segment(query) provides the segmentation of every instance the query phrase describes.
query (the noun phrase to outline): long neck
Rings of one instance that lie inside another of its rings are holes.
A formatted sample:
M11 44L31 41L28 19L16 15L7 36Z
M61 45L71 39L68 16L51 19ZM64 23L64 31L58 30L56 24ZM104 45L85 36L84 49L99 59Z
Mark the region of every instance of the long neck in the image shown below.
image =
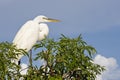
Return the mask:
M49 32L49 28L48 28L47 24L43 23L40 23L39 26L39 35L38 39L39 41L45 39L47 36Z

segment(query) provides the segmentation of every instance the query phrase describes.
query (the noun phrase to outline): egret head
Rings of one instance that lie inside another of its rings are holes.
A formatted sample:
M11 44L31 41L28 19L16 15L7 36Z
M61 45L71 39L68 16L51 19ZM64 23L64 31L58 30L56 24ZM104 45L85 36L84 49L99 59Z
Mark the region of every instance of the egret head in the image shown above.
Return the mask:
M46 22L61 22L59 20L46 17L46 16L41 15L39 16L38 16L33 20L39 23Z

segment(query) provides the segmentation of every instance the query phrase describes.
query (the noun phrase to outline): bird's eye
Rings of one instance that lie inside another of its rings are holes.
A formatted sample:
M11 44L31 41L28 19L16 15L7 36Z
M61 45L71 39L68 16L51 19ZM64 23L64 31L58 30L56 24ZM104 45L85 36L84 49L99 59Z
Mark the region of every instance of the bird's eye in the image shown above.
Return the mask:
M45 17L43 17L43 19L48 19Z

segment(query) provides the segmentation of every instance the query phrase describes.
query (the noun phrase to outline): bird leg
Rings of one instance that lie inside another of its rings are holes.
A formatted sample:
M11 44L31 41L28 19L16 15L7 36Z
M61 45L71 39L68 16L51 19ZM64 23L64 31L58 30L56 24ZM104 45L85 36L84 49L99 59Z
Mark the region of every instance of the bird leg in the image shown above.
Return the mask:
M21 64L21 60L19 60L18 63L19 66Z
M29 58L29 63L31 67L32 65L32 50L31 48Z

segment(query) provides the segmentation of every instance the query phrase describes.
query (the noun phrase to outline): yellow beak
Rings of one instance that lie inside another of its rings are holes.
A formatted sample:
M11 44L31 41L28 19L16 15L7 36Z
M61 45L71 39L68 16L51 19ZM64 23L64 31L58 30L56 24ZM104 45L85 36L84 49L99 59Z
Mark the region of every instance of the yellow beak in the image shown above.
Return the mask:
M60 22L60 20L49 18L43 18L47 21L45 22Z
M50 22L60 22L60 20L49 18L46 19Z

